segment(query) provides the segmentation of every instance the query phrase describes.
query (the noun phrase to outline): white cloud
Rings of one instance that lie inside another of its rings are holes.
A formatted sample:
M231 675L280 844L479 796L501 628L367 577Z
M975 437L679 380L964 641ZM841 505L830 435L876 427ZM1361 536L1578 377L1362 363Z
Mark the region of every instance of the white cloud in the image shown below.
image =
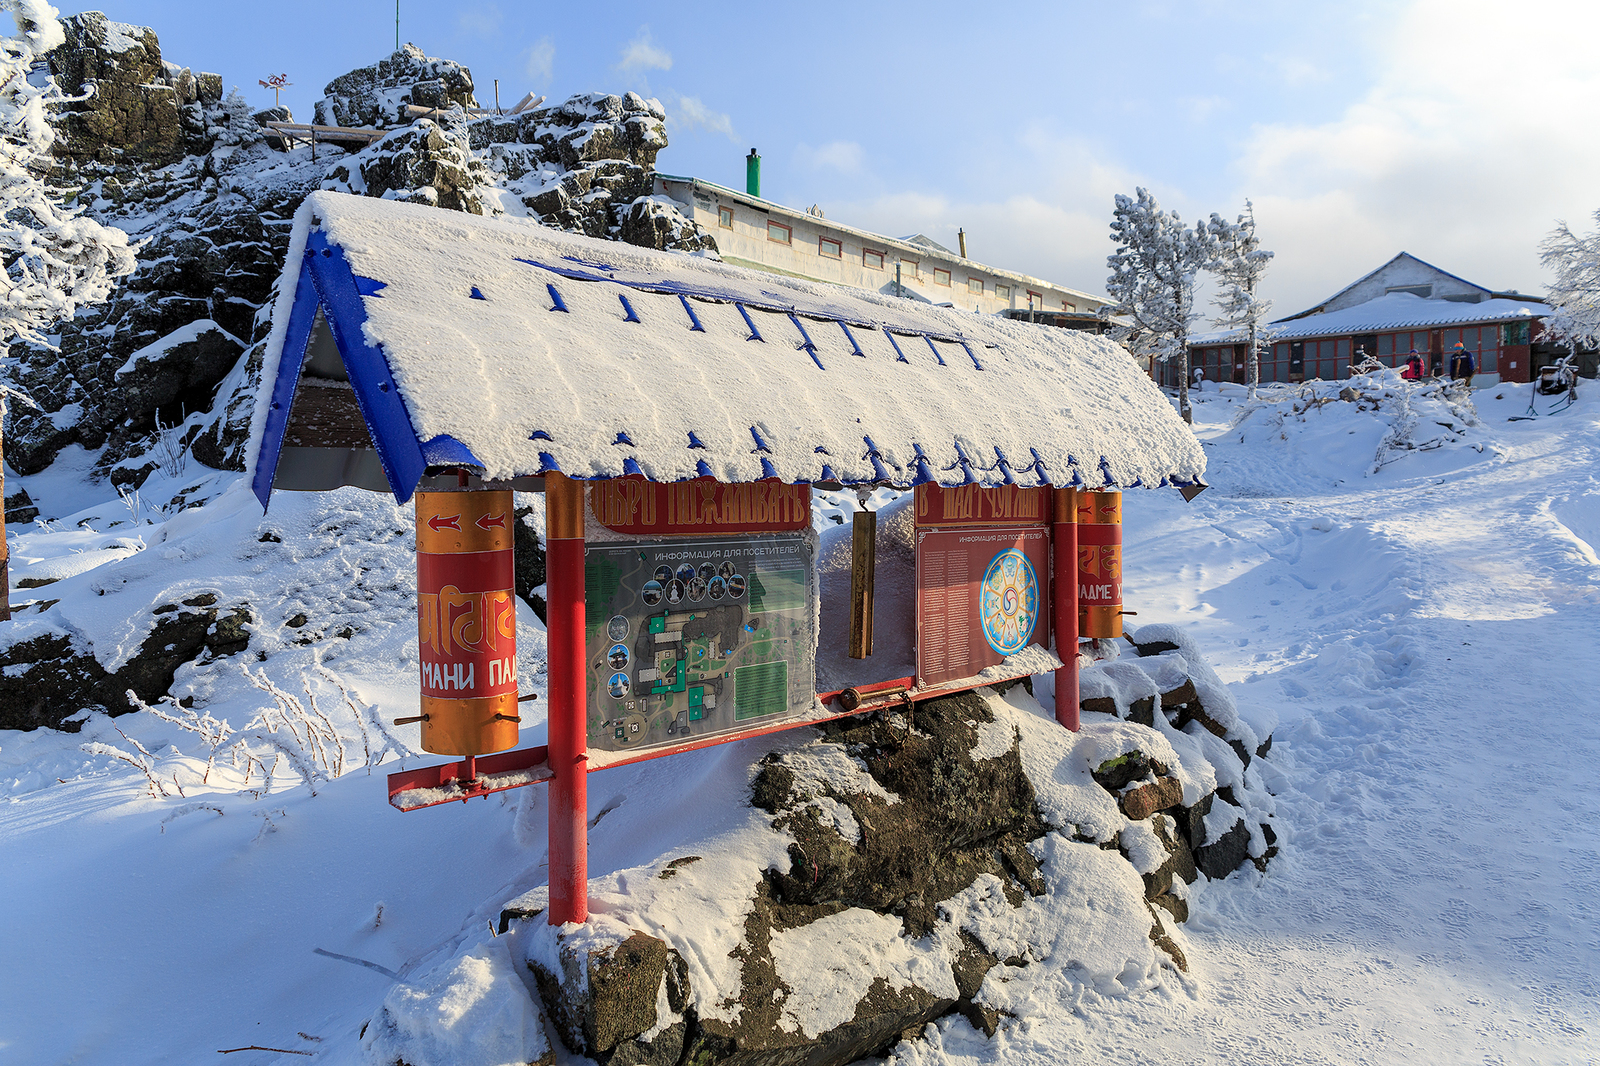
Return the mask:
M496 4L475 5L460 12L457 17L458 27L463 32L480 38L491 39L499 34L504 17Z
M554 44L549 37L543 37L530 48L526 56L524 67L527 76L541 84L549 83L553 76L553 63L555 52Z
M1593 115L1600 111L1600 74L1580 49L1510 47L1499 31L1505 25L1490 5L1449 0L1419 0L1398 22L1383 27L1379 78L1332 122L1278 123L1256 128L1236 159L1238 198L1253 197L1265 245L1278 251L1279 309L1298 312L1404 250L1486 286L1538 291L1543 275L1537 261L1537 244L1559 218L1583 219L1600 204L1591 175L1600 169L1600 142L1592 136ZM1537 1L1518 11L1521 23L1558 26L1563 40L1594 40L1600 33L1600 9Z
M801 161L812 169L829 169L844 174L855 174L861 170L864 155L862 147L857 142L843 141L834 141L817 148L812 148L808 145L801 144L797 150Z
M621 71L629 73L653 70L670 70L673 62L671 55L654 44L648 27L641 27L638 35L624 47L618 66Z
M668 123L681 129L691 129L700 128L727 136L731 140L736 140L730 115L710 110L699 98L679 95L675 106L668 114Z

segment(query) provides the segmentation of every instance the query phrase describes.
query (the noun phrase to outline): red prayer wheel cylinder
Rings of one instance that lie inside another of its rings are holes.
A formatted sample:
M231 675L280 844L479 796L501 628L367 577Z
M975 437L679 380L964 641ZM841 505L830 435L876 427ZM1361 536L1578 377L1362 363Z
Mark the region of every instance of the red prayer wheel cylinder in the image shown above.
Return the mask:
M508 750L518 742L518 721L513 541L514 505L511 491L417 492L416 498L419 651L421 663L422 748L434 754L476 755Z
M1087 638L1114 638L1122 635L1122 590L1121 493L1094 491L1078 491L1077 510L1079 621L1080 636Z

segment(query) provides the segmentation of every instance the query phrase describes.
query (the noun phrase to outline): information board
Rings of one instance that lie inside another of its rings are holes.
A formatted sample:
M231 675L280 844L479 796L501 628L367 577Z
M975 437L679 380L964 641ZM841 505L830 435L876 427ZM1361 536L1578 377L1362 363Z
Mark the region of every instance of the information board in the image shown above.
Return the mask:
M814 701L814 559L804 533L782 533L723 538L645 542L591 543L585 553L587 730L589 748L616 751L679 744L703 736L724 734L810 710Z
M1044 527L917 529L916 534L917 595L917 684L920 688L971 677L1031 644L1048 644L1049 533Z

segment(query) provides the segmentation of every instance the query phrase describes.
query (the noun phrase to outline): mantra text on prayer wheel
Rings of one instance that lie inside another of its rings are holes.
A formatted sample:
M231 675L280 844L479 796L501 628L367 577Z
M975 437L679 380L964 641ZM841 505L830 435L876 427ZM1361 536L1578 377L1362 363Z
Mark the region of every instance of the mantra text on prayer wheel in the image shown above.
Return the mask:
M1087 638L1114 638L1122 635L1122 589L1121 494L1116 492L1078 491L1077 498L1079 625L1080 636Z
M513 554L514 505L511 491L417 492L416 498L418 612L423 750L436 754L479 755L507 750L518 742L515 580Z

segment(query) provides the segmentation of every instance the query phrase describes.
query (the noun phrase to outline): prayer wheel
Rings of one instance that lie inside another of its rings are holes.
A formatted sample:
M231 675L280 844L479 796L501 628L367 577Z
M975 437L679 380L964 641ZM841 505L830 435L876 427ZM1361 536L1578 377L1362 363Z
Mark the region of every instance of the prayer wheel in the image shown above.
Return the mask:
M1122 635L1122 590L1121 493L1100 491L1078 491L1077 496L1077 540L1080 637L1089 638L1114 638Z
M419 650L421 663L422 749L435 754L476 755L507 750L517 744L519 728L517 685L513 541L514 505L511 491L417 492L416 497Z

